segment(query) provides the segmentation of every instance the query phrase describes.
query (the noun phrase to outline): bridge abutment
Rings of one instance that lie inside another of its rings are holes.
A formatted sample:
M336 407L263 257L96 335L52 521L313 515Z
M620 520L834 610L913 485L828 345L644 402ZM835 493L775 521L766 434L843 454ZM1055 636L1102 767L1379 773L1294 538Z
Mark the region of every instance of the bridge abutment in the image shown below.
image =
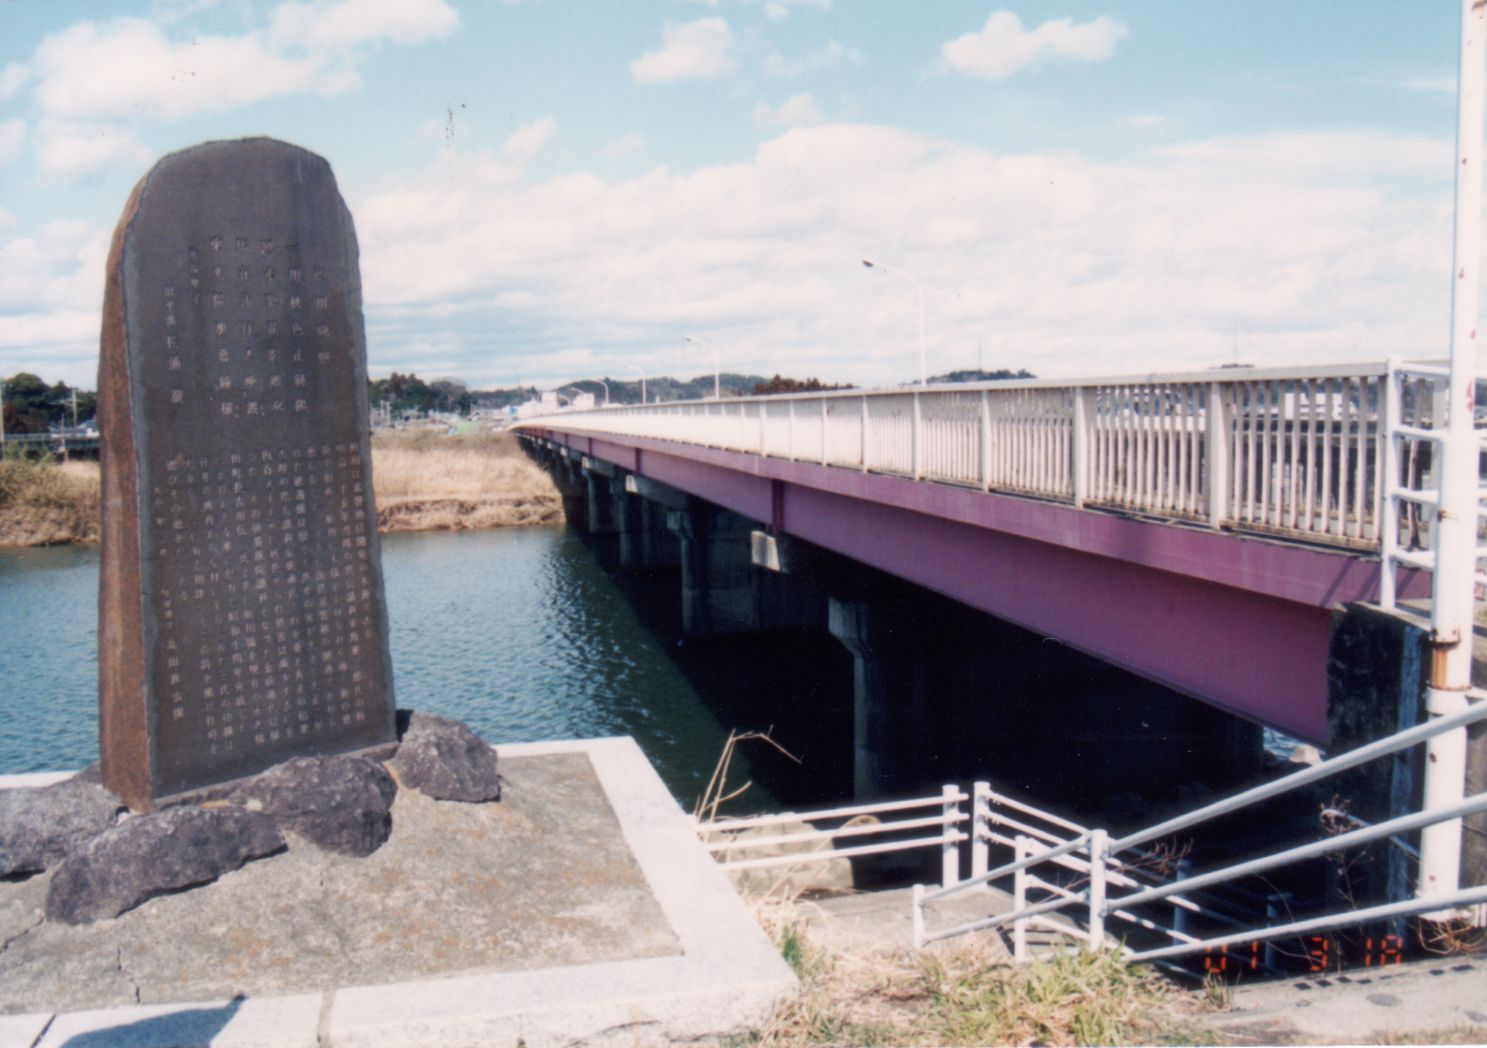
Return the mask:
M1424 721L1430 655L1428 615L1405 607L1387 611L1371 604L1352 603L1334 613L1328 665L1329 711L1329 750L1334 756ZM1347 802L1349 813L1374 823L1420 810L1423 793L1422 756L1418 747L1342 772L1334 782L1339 798ZM1366 865L1369 877L1381 882L1390 900L1412 898L1418 863L1399 847L1377 847L1374 861ZM1487 813L1465 818L1462 839L1461 885L1487 884ZM1479 724L1468 730L1466 795L1487 790L1487 727ZM1473 685L1487 688L1487 662L1480 637L1473 667Z

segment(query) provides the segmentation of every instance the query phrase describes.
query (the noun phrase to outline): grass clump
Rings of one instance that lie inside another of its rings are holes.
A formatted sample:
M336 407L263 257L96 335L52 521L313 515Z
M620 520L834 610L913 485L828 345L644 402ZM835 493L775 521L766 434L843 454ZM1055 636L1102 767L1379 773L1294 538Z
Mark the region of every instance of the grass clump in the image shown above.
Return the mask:
M1214 1036L1182 1016L1183 996L1150 969L1129 966L1114 952L1094 954L1079 949L1016 967L988 943L968 942L917 955L887 948L866 953L831 951L813 939L796 903L766 903L760 910L761 919L800 981L800 994L780 1006L753 1043L764 1045L1020 1045L1211 1044Z
M6 456L0 459L0 546L27 546L97 541L99 526L100 476L97 462L59 463L49 457L38 459Z

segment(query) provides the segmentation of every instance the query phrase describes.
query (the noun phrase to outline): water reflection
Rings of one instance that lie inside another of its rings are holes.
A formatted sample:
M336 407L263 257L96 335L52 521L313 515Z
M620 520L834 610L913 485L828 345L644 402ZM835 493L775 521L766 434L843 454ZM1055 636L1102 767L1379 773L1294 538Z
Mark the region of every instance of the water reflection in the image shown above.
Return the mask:
M624 594L598 564L595 552L564 528L528 528L384 536L383 549L397 704L457 717L494 742L629 734L636 737L677 797L686 805L704 788L727 732L674 659L673 642L653 633L637 612L636 593ZM96 546L0 551L0 772L17 772L76 767L96 760L96 606L98 559ZM769 804L769 795L758 789L754 804Z

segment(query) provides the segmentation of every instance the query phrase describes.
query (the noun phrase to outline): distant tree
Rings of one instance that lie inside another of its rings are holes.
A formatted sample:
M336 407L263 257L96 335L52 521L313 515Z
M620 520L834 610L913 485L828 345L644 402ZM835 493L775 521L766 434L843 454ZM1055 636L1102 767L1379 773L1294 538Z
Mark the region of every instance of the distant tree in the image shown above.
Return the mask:
M1030 379L1037 378L1034 374L1024 369L1013 371L1005 369L990 371L979 369L965 369L952 371L943 375L931 376L928 380L930 384Z
M92 391L76 390L62 381L50 386L36 374L22 372L4 380L4 426L7 433L40 433L59 426L70 426L73 422L73 393L77 394L76 415L79 424L90 420L96 415L96 396Z
M855 388L850 385L840 385L826 384L814 377L803 380L788 378L776 374L766 381L756 383L751 390L754 395L770 395L815 392Z

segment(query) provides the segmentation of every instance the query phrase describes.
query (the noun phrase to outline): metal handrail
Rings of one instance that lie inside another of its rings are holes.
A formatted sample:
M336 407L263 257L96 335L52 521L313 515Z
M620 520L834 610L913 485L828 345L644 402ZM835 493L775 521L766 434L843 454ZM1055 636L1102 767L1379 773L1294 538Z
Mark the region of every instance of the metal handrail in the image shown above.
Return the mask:
M1479 692L1474 696L1479 700L1456 714L1437 718L1280 778L1112 841L1112 851L1119 851L1166 836L1218 816L1232 812L1382 756L1402 750L1440 734L1487 719L1487 700L1487 695Z
M1109 901L1111 905L1135 906L1161 899L1179 892L1193 891L1289 863L1342 850L1436 823L1487 811L1487 793L1475 795L1460 804L1440 809L1414 813L1230 866L1154 887Z
M1172 937L1192 938L1173 929L1163 928L1131 913L1136 907L1162 900L1178 901L1190 893L1284 865L1487 811L1487 793L1477 794L1457 804L1431 808L1222 868L1119 896L1106 896L1107 882L1118 885L1124 879L1108 868L1117 853L1290 791L1378 757L1385 756L1487 718L1487 693L1472 689L1467 707L1449 716L1441 716L1300 771L1117 839L1109 839L1101 829L1090 829L1059 846L1023 853L1031 838L1017 838L1017 860L927 894L916 885L914 923L917 944L1009 923L1023 929L1031 918L1086 901L1089 905L1089 941L1102 941L1106 916L1129 920ZM924 904L1014 874L1019 879L1018 900L1022 900L1028 869L1087 849L1089 886L1083 893L1059 892L1063 897L1033 906L1023 905L993 918L926 934L923 927ZM1233 934L1130 955L1135 960L1152 960L1229 943L1278 937L1293 931L1360 922L1373 914L1388 916L1410 913L1443 912L1463 901L1481 901L1474 892L1487 893L1487 887L1344 913L1257 932L1252 928ZM1027 805L1017 804L1018 809L1041 818L1050 816ZM985 833L977 824L972 835Z

